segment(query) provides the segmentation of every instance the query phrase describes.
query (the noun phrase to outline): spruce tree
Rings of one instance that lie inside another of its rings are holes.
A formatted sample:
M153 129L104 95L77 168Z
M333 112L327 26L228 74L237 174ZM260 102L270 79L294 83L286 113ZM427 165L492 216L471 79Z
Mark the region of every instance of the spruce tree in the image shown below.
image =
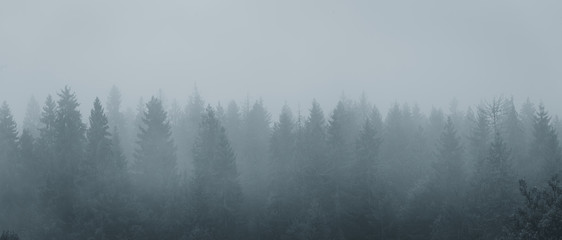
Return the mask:
M20 206L19 200L21 196L18 192L18 185L21 184L19 173L21 173L20 162L18 155L18 138L17 127L7 103L4 101L0 107L0 217L0 226L2 226L6 229L16 229L18 222Z
M383 214L383 209L379 209L379 201L383 198L380 195L380 183L377 179L377 171L379 150L381 141L375 128L370 119L366 119L360 133L355 145L355 160L352 165L350 171L353 175L351 178L351 185L350 192L351 198L348 204L350 208L345 220L348 225L346 234L349 239L368 239L380 237L381 231L380 227L383 223L379 216Z
M463 206L466 193L466 175L464 165L463 149L455 127L451 117L448 117L438 145L437 159L433 166L434 174L429 183L429 191L432 196L428 199L424 199L428 202L434 202L435 205L432 204L435 215L430 216L432 221L430 230L432 239L455 239L465 235L466 218L458 217L466 213Z
M162 191L169 193L176 179L176 160L174 140L171 137L171 128L167 119L167 115L160 101L153 96L150 101L146 104L146 110L142 119L144 127L140 126L140 131L137 142L138 146L135 153L136 160L133 165L133 167L138 186L143 188L147 194L156 195L162 194Z
M297 177L296 172L299 166L295 163L296 138L295 125L291 111L286 104L282 110L278 122L274 123L272 135L270 142L270 161L269 165L270 173L269 195L268 199L267 216L269 226L267 230L269 235L267 235L269 239L278 239L284 234L292 220L292 216L296 215L300 209L297 194L299 186L297 183Z
M313 239L324 239L329 237L332 233L328 222L328 217L324 213L328 204L327 203L332 199L326 198L329 187L326 180L330 173L329 165L327 160L328 152L328 147L326 141L326 125L323 112L318 102L314 100L311 107L309 117L305 122L303 127L299 130L297 151L300 168L297 174L299 179L298 183L301 187L298 198L302 199L302 210L297 219L289 226L290 237L297 238L297 236L308 235ZM306 229L310 227L314 229Z
M539 173L542 177L543 182L555 174L559 173L562 156L557 134L551 123L551 119L543 105L541 104L536 114L534 128L533 141L531 147L531 161L535 162L539 169Z
M208 106L201 123L198 136L193 148L194 171L193 174L192 189L194 222L197 230L211 233L215 239L238 239L240 228L240 213L239 211L242 198L242 194L238 179L238 174L235 155L231 148L224 129L220 124L212 108ZM193 230L191 234L196 234Z
M510 152L500 133L496 131L487 156L476 173L470 194L470 207L472 227L471 238L492 239L499 237L502 233L502 226L507 223L509 217L515 206L515 198L516 182L511 169L512 164L511 159Z
M76 96L69 87L65 87L58 95L57 108L54 123L54 159L51 171L48 174L45 191L45 199L47 200L48 208L53 212L55 219L59 224L54 225L55 229L62 231L62 238L69 237L75 226L74 221L76 216L75 207L77 200L77 185L80 173L80 166L83 161L84 153L85 135L85 126L81 120L81 114L78 109L79 105L77 101Z

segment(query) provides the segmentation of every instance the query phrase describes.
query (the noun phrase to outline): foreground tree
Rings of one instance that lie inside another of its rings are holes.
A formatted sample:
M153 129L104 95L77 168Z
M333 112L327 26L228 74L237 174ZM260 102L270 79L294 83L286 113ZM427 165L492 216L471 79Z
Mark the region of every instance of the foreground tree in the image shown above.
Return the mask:
M524 205L518 209L512 217L504 239L521 240L550 240L559 239L562 234L562 219L560 216L562 212L562 187L558 175L554 175L548 183L548 187L544 189L533 188L529 189L525 180L519 180L519 189L521 194L524 198Z

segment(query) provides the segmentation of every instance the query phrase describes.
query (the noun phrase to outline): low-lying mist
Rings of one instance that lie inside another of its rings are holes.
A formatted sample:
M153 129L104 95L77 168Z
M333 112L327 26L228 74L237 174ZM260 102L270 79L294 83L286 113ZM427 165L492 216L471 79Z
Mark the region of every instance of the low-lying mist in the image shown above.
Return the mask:
M123 106L121 91L115 86L107 94L87 103L79 102L75 91L67 86L43 99L30 99L23 122L15 121L9 104L4 102L0 108L0 228L5 231L0 239L430 239L528 239L532 236L543 240L556 236L560 220L554 212L562 210L558 203L562 189L557 178L562 162L559 133L562 129L562 122L542 105L527 100L517 106L512 99L499 96L462 110L454 100L448 109L435 108L425 112L417 106L398 102L382 113L366 96L340 97L333 108L325 109L315 100L296 110L286 105L280 109L268 109L262 100L231 101L224 104L210 104L195 90L185 103L161 100L165 95L143 97L136 106Z

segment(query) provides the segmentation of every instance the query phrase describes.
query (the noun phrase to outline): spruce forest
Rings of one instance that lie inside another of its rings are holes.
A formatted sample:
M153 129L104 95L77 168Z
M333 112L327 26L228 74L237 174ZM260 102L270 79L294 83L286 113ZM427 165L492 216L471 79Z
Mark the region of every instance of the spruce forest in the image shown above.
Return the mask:
M15 122L9 103L4 102L0 108L0 223L1 239L261 239L557 239L562 235L562 187L559 176L562 156L559 133L562 129L562 121L550 113L545 105L528 99L517 106L513 98L495 97L463 110L453 101L448 109L433 108L428 113L409 103L394 103L387 112L382 112L364 96L353 98L341 97L334 109L324 109L316 100L301 109L282 108L274 119L262 100L240 102L232 101L225 105L209 103L195 90L185 103L163 103L159 97L150 97L140 101L135 111L124 111L120 90L114 86L107 94L86 103L79 102L73 88L65 87L40 102L32 98L29 102L23 123ZM86 113L80 111L85 103L91 111Z

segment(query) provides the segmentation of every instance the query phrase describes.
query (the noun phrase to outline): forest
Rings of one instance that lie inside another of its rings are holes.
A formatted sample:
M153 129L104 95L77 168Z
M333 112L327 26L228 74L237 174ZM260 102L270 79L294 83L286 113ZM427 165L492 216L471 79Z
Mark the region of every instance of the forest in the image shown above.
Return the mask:
M115 85L106 95L87 103L79 103L75 92L68 85L40 102L31 97L22 123L17 123L7 102L0 106L0 240L32 239L311 239L559 239L562 234L562 188L559 177L562 154L558 132L562 131L562 121L550 114L543 104L529 99L516 106L513 97L495 97L461 110L453 100L448 109L433 108L428 112L422 112L417 105L397 102L384 114L363 95L355 99L341 97L334 109L323 109L316 100L297 110L284 106L275 120L262 100L231 101L226 105L207 103L196 90L182 102L163 102L161 96L141 99L136 109L122 107L121 92ZM87 113L79 112L83 104L92 110Z

